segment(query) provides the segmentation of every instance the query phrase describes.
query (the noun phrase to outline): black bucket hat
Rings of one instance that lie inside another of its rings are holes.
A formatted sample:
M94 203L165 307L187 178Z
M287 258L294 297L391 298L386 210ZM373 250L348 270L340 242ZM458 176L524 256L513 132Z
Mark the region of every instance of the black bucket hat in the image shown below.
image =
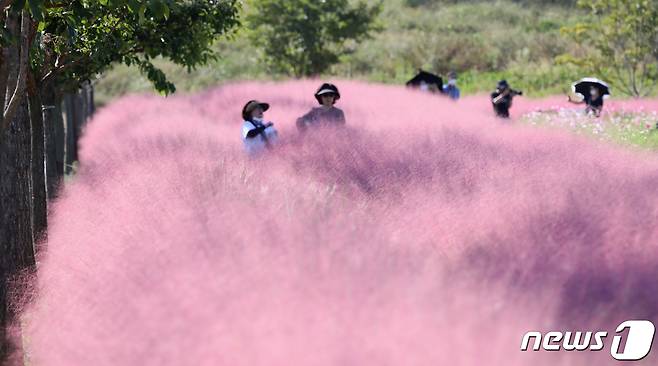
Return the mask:
M329 83L323 83L318 89L315 94L315 98L317 99L318 103L322 104L321 97L322 95L331 94L335 96L335 100L341 99L340 98L340 94L337 87L333 84Z
M504 80L500 80L497 85L497 89L505 89L509 88L509 85L507 81L503 79Z
M243 108L242 112L242 116L244 120L250 120L251 118L250 114L255 108L260 107L263 111L267 111L269 109L270 105L267 103L260 102L257 100L249 100L251 101L247 102Z

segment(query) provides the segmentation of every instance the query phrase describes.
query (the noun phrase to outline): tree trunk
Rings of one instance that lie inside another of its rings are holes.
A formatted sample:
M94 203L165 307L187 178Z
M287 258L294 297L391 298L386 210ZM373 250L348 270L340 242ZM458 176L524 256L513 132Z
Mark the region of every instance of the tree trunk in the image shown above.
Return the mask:
M65 173L66 155L66 122L64 117L65 109L64 97L56 98L54 118L54 142L56 158L54 159L58 177L60 177L60 182Z
M2 107L0 118L2 125L0 125L0 134L2 131L2 126L5 125L4 120L4 113L7 107L8 101L11 96L11 92L15 89L18 74L19 48L17 44L10 44L3 48L2 57L2 66L0 70L0 88L2 88L0 104ZM5 25L7 31L14 35L20 34L20 27L19 18L14 14L10 13L6 20Z
M83 99L84 112L83 113L82 124L79 126L83 128L86 123L93 115L95 111L94 98L94 92L93 85L88 81L82 84L81 90L81 94Z
M69 93L64 95L63 100L64 117L65 121L64 127L65 135L65 174L70 174L74 165L78 160L78 141L82 134L85 125L88 120L93 114L95 109L94 102L93 86L88 82L84 82L76 93Z
M66 94L64 97L64 118L65 122L64 127L65 141L64 156L65 154L64 174L71 174L73 171L73 166L75 161L77 161L77 154L76 113L76 94Z
M86 118L86 105L85 90L82 86L74 95L73 102L73 111L72 118L73 116L74 139L74 151L75 151L72 162L78 162L79 159L78 154L78 144L80 137L82 133L82 129Z
M30 168L31 152L30 120L26 101L24 97L7 129L3 133L0 148L0 314L2 318L3 338L0 342L0 357L7 357L12 347L4 330L7 325L15 320L15 310L11 307L21 295L20 291L21 283L15 281L21 279L20 275L25 271L33 270L35 262L32 233L31 214L31 172Z
M20 30L14 34L20 34L20 41L17 64L17 73L16 77L15 88L8 90L6 97L7 102L3 112L3 125L0 126L0 130L6 128L8 124L12 122L14 115L21 106L24 100L27 82L27 76L29 65L29 52L31 40L30 35L34 26L28 14L24 9L20 16Z
M29 181L19 180L19 168L16 164L16 160L20 160L20 152L25 147L25 143L29 144L29 135L25 136L25 130L24 125L18 122L23 116L22 108L10 119L5 120L4 115L8 102L16 86L19 64L19 46L15 44L10 44L3 49L2 66L0 73L0 79L2 91L1 109L0 124L0 364L7 364L9 355L14 351L7 328L13 317L13 313L10 308L11 278L15 271L16 264L14 260L19 255L17 249L22 239L26 239L22 229L18 226L21 214L25 212L20 210L20 193L25 191L27 182L27 191L29 196ZM20 17L10 13L5 26L13 35L18 35L20 31ZM21 223L29 223L29 219Z
M44 125L45 138L46 168L46 190L48 200L52 200L57 197L59 186L63 177L63 128L61 102L52 83L48 83L41 88L42 106L42 114ZM58 149L62 153L58 154Z
M88 92L87 96L88 100L88 111L87 120L93 116L95 112L94 90L93 84L89 83L88 84Z
M0 51L0 107L3 113L0 116L0 124L2 124L3 119L3 115L5 108L6 104L6 100L7 88L9 80L9 69L10 55L10 51L9 47L3 47Z
M31 159L30 168L31 174L32 202L32 223L33 241L35 249L44 242L47 225L47 199L45 165L45 137L44 124L42 112L42 103L39 90L33 77L31 76L28 91L28 98L29 114L31 130Z

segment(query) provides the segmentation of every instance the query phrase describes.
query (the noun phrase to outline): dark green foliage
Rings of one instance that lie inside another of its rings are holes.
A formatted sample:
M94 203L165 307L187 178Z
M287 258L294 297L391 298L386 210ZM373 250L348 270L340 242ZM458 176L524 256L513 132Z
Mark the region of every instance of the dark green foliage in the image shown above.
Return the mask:
M412 0L404 0L406 5L413 7L424 6L443 5L447 5L461 3L491 3L491 1L483 0ZM531 6L552 5L556 5L568 7L576 5L578 0L513 0L513 2L523 5Z
M571 82L582 75L575 67L554 64L555 56L571 51L578 45L560 34L560 28L574 23L587 13L583 10L551 5L528 4L527 6L504 0L493 2L463 2L428 8L412 8L404 5L404 0L390 0L382 3L382 11L377 20L383 29L358 43L348 40L340 50L344 52L338 63L323 71L322 75L398 84L404 83L420 67L445 75L450 70L459 72L459 84L465 94L487 91L501 78L513 78L517 75L524 75L517 85L533 96L565 92ZM230 80L255 79L279 79L289 77L290 70L277 71L271 64L263 64L262 50L253 46L254 32L244 26L231 40L221 40L214 45L214 50L222 57L189 73L164 58L153 60L154 65L162 69L180 90L195 91ZM138 74L138 69L121 66L115 68L96 84L96 96L102 103L130 91L149 92L150 84ZM248 12L255 12L255 7L249 0L244 8Z
M110 0L98 2L85 2L77 0L64 7L48 9L41 27L43 31L40 36L34 67L45 71L44 76L52 72L64 88L74 89L82 82L109 68L115 62L136 65L161 93L172 93L175 89L174 85L166 80L164 73L156 68L151 61L155 57L165 57L180 65L190 68L207 63L213 56L211 45L219 35L225 34L238 25L238 6L236 0L209 1L198 0L178 1L166 1ZM54 57L59 57L63 64L56 66Z
M363 2L352 5L346 0L258 0L254 2L254 11L248 18L248 23L253 32L253 39L256 45L261 47L269 66L276 72L291 74L297 76L307 76L320 74L339 61L339 57L346 52L345 43L349 41L359 42L368 36L375 28L375 19L380 11L380 5L370 6Z
M574 26L565 28L563 32L583 46L580 54L566 54L559 59L563 62L576 64L613 82L615 87L623 93L634 97L645 96L652 92L658 79L658 0L589 0L579 2L580 6L589 11L589 17Z

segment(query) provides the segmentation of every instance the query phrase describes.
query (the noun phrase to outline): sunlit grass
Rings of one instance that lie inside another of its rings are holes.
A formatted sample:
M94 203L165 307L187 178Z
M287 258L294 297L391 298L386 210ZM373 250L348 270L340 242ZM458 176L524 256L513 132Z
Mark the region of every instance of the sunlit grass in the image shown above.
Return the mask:
M597 139L647 149L658 150L658 111L628 111L622 110L605 113L599 118L588 116L581 110L558 108L553 110L531 112L520 119L525 123L544 127L566 129L578 134L586 135Z

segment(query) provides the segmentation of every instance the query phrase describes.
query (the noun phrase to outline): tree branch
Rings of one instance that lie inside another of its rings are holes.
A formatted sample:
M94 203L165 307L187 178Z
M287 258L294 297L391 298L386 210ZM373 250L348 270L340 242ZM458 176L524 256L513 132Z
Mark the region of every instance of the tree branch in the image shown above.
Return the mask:
M5 107L6 99L7 87L9 72L9 50L4 46L0 51L0 110L4 111ZM0 114L0 124L3 119L3 114Z
M642 62L642 68L640 82L640 86L642 93L641 97L645 97L648 93L647 89L647 82L649 78L647 67L647 62L646 60Z
M616 73L618 83L622 86L623 90L623 92L629 95L633 94L632 93L630 86L626 84L625 80L621 72L620 68L613 68L615 75Z
M3 119L2 126L0 126L0 133L4 132L11 122L25 94L27 71L28 63L29 59L28 55L29 49L29 37L31 30L31 24L30 19L27 13L24 10L21 14L21 35L19 61L19 73L17 78L16 87L6 108L3 112Z
M79 58L66 63L61 64L60 60L66 59L66 55L60 55L57 59L55 67L51 70L44 76L41 78L40 82L43 83L51 82L53 78L63 71L73 66L77 65L80 61ZM144 47L138 47L136 46L127 51L123 52L118 56L123 57L136 53L144 52Z
M73 66L78 63L78 60L71 60L73 61L58 66L50 71L42 78L41 79L41 83L44 84L51 81L58 74L67 69Z

